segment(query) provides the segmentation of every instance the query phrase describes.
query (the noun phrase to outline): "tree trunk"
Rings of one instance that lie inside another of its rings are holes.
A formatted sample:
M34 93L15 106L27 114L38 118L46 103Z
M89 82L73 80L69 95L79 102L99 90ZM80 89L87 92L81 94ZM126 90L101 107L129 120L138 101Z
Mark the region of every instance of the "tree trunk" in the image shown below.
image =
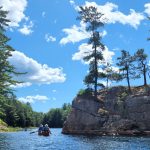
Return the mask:
M146 65L144 63L143 70L144 82L144 86L148 85L147 84L146 75Z
M108 81L109 83L108 79L109 81L108 76L107 74L107 82L106 80L107 84L106 87L107 85L107 91L108 89Z
M94 62L95 68L94 66L95 70L95 78L94 91L94 96L97 100L97 84L98 76L97 63L96 50L96 44L94 47Z
M129 71L127 67L127 80L129 93L131 93L130 81L129 76Z

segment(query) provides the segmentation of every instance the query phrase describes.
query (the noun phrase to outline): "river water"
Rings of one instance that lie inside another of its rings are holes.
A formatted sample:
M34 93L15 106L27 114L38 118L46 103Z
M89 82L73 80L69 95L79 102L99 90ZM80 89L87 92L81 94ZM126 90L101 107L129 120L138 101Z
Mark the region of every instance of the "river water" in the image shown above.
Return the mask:
M125 137L105 136L85 136L69 135L65 135L61 134L61 129L51 129L52 134L48 137L38 136L37 133L38 132L30 134L31 131L25 131L9 133L0 133L0 150L150 150L150 137Z

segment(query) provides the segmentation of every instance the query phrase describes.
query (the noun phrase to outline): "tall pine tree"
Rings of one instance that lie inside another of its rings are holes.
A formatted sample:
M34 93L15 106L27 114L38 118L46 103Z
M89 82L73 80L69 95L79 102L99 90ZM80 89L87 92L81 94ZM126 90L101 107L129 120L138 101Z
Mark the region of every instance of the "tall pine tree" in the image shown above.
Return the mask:
M11 22L7 19L6 19L8 12L3 10L2 11L2 7L0 7L0 94L4 96L4 95L8 95L8 94L12 93L12 91L10 87L10 85L14 85L19 82L13 80L13 79L12 75L14 74L16 75L20 73L15 72L15 69L13 65L12 66L8 60L8 59L11 55L11 53L15 50L12 47L7 44L7 43L10 39L5 35L5 29L8 25L9 22Z
M82 7L81 5L79 13L80 14L78 18L76 19L79 19L85 23L86 23L87 27L86 30L91 33L91 36L88 43L92 45L92 51L89 55L84 57L84 60L88 62L89 62L89 72L87 76L85 78L84 83L88 86L94 86L94 94L95 98L97 98L97 94L98 80L99 77L98 66L99 61L103 59L102 52L103 49L104 51L104 46L101 41L101 37L102 38L98 30L99 27L103 27L104 25L102 19L103 14L99 12L98 12L97 8L92 6L88 7Z

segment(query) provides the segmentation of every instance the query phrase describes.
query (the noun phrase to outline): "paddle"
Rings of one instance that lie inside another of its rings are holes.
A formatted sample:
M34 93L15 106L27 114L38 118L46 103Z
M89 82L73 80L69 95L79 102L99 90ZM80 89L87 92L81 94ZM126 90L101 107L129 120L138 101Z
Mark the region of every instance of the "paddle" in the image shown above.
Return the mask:
M30 134L38 132L38 131L39 130L30 132Z

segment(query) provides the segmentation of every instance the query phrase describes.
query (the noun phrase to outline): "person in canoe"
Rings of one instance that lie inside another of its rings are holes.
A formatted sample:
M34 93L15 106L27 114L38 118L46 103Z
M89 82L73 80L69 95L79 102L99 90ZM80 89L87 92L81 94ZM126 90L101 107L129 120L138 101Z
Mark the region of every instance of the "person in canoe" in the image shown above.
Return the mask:
M42 135L44 130L44 128L42 124L41 124L38 130L38 135Z
M48 124L44 124L46 125L44 126L42 134L45 136L49 136L50 133L51 135L50 127L49 129Z

